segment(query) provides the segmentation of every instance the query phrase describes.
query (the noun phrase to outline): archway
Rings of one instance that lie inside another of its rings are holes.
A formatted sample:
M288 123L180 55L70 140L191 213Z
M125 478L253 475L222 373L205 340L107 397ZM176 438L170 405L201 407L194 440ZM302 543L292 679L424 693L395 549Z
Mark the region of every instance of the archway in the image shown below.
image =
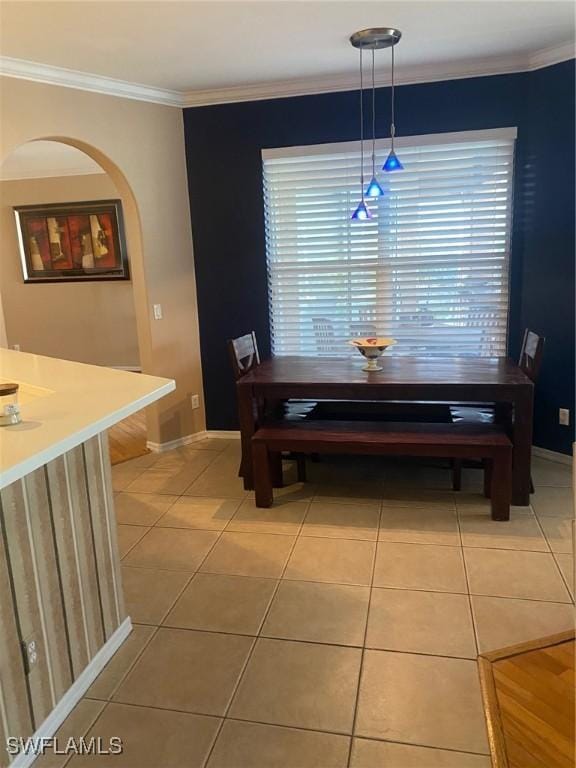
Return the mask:
M147 314L147 292L145 279L140 215L135 196L122 170L105 153L83 141L61 136L39 136L14 148L3 157L0 168L19 171L15 177L2 173L2 227L6 227L5 252L0 268L4 273L0 286L5 300L0 303L9 333L5 341L13 345L21 342L22 350L85 362L146 370L150 367L151 349L150 329ZM16 254L16 234L12 212L8 221L8 209L17 205L78 202L105 199L121 199L131 281L85 281L25 286ZM38 162L46 155L58 159L51 171ZM77 169L65 167L65 158L81 156ZM97 336L97 323L101 323L101 335Z

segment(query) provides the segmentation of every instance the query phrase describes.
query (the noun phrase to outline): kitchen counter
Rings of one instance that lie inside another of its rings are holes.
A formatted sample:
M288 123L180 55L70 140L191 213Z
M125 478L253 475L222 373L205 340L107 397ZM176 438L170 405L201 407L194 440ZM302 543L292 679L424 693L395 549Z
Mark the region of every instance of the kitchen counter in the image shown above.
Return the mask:
M4 349L0 349L0 382L19 382L19 399L22 415L22 424L0 428L0 489L8 485L108 428L124 418L149 405L175 389L174 380L68 361Z
M0 382L18 382L22 423L0 429L0 743L7 737L51 737L130 633L132 625L124 603L107 431L108 427L156 401L176 387L172 380L0 349ZM35 755L20 753L9 768L28 768ZM0 768L8 768L9 758L5 750L0 749Z

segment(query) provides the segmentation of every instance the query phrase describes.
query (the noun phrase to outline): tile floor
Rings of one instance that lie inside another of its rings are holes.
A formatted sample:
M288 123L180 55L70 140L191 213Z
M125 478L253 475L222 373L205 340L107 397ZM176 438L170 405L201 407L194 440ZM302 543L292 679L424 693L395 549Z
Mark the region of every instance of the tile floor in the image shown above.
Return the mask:
M149 455L113 468L127 610L134 624L133 632L62 727L61 735L122 736L125 750L121 757L73 757L67 765L130 768L487 768L490 764L475 658L481 652L572 628L571 468L539 459L533 461L536 490L531 507L514 508L510 523L492 522L480 491L480 473L466 471L464 492L452 494L448 470L419 464L353 458L310 463L308 485L291 484L278 493L273 509L259 511L238 478L239 442L213 439L161 455ZM63 766L66 760L50 754L37 763L41 768Z

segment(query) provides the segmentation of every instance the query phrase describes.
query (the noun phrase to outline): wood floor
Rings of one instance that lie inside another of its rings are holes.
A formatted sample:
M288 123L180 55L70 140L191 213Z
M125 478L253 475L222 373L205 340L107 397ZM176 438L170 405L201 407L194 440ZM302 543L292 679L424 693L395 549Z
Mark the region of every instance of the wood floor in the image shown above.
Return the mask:
M574 728L575 640L572 631L555 636L486 654L479 658L480 671L494 768L574 768L575 741Z
M113 426L109 431L109 442L111 462L114 465L143 455L150 452L146 445L146 420L144 411L140 411Z

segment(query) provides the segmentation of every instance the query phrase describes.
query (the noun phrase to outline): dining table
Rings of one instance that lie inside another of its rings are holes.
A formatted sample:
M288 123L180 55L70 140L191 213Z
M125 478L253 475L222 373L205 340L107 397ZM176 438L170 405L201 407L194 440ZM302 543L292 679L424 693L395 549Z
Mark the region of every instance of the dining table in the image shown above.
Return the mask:
M512 504L522 506L529 505L531 483L530 472L533 419L534 384L515 362L505 357L493 358L474 356L434 357L411 357L390 354L379 358L380 371L368 372L363 370L364 359L360 357L274 356L262 362L237 381L238 409L242 448L242 471L245 490L254 489L251 440L258 426L258 416L262 403L294 399L304 400L411 401L505 405L511 410L510 432L513 448Z

